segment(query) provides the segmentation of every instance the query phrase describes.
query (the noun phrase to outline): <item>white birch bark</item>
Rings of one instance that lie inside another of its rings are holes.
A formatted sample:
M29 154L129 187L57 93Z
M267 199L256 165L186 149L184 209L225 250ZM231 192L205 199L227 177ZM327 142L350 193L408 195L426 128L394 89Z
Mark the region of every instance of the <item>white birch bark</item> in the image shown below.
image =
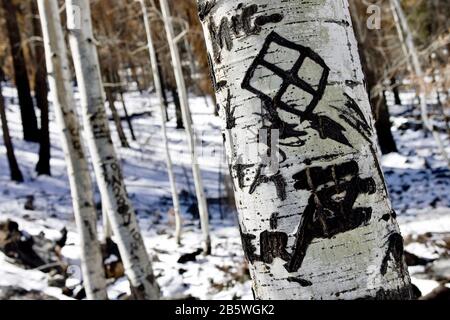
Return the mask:
M414 43L414 39L400 3L398 0L390 0L391 8L399 35L400 34L405 33L404 41L409 53L406 57L409 65L412 65L412 69L420 83L419 93L420 101L421 115L424 125L432 134L441 153L449 168L450 168L450 159L440 135L435 129L433 123L428 114L426 99L425 74L420 62L418 53Z
M161 118L161 124L164 148L165 150L167 171L168 173L172 196L175 220L175 238L177 243L181 244L182 221L180 213L180 205L179 200L170 152L168 141L166 123L166 111L164 106L164 102L161 83L158 70L156 54L152 38L151 29L146 6L144 0L139 0L141 6L145 28L150 59L153 78L154 83L160 106Z
M219 106L227 156L235 186L236 201L244 251L249 262L255 297L261 299L409 299L411 294L409 276L403 260L403 242L388 195L380 166L369 101L364 85L364 80L348 7L347 0L254 0L243 3L239 0L199 1L199 10L212 66L212 76ZM260 149L256 156L247 150ZM259 137L253 136L261 130Z
M137 299L159 299L159 290L137 221L134 209L126 191L121 166L116 155L110 131L104 104L104 95L95 43L93 36L89 0L66 0L66 8L68 19L70 45L80 92L82 112L84 125L87 135L87 141L102 199L104 205L123 261L126 275L129 279L133 296ZM79 14L81 21L75 21Z
M199 212L201 227L203 235L203 248L205 254L210 254L211 250L211 243L209 229L209 218L207 204L197 156L194 135L188 102L188 98L185 84L183 76L179 52L177 46L176 37L174 33L170 11L167 0L160 0L161 10L164 22L174 70L179 96L181 107L183 120L186 132L189 150L191 156L193 176Z
M38 4L45 48L46 63L48 72L48 80L57 122L60 129L62 144L66 161L74 211L78 232L80 236L81 264L84 281L84 285L88 299L107 299L106 284L101 252L96 229L96 212L94 202L92 184L83 144L70 81L71 77L67 54L67 50L61 25L57 0L38 0Z
M102 219L103 235L103 239L106 244L107 239L111 239L112 235L112 231L107 212L105 208L104 207L104 201L102 201Z

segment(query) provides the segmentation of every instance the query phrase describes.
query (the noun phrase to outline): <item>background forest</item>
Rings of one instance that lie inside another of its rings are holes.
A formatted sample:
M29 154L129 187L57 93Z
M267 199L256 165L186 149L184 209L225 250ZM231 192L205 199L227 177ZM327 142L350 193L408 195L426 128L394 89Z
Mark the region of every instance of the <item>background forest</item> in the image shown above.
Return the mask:
M169 12L165 12L158 0L91 0L90 5L94 37L92 41L97 50L108 121L121 172L128 197L136 215L144 247L147 251L162 297L170 299L253 299L249 269L242 247L234 196L235 181L231 178L226 160L214 87L218 85L211 77L204 35L195 0L168 0ZM349 0L350 10L368 90L380 148L382 169L404 241L405 257L417 297L423 299L450 298L450 63L450 2L446 0L415 0L389 1ZM0 99L2 138L0 142L0 299L85 299L87 295L82 267L80 229L75 219L65 151L48 81L40 9L37 1L0 0ZM138 295L125 274L127 257L119 252L116 229L105 213L108 209L93 165L97 160L86 152L93 189L97 229L102 263L106 277L106 288L108 299L129 299ZM174 33L179 36L176 43L186 90L181 93L164 19L169 14ZM75 55L67 26L65 1L58 1L63 37L62 42L70 43L69 61L84 59ZM67 65L76 109L80 110L83 93L72 62ZM204 191L204 200L199 197L196 172L192 165L190 138L197 147L198 164ZM148 35L153 40L156 71L149 58ZM167 160L166 146L170 149L171 168ZM84 135L80 142L89 144L90 136ZM80 119L79 124L83 130L87 123ZM186 96L190 113L184 110ZM150 28L143 24L147 17Z

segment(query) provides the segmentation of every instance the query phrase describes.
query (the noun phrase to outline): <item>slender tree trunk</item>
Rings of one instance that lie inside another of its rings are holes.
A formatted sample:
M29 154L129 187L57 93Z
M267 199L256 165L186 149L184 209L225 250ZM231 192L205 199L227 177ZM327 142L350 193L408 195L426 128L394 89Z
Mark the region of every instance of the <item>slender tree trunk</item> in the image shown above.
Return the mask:
M374 124L377 135L378 141L382 154L386 154L398 151L395 140L392 133L392 124L390 119L390 115L386 99L384 92L380 93L375 93L370 89L375 87L377 84L374 73L367 64L368 63L363 63L363 70L365 70L365 78L367 83L368 89L368 93L373 112L375 115L375 124ZM365 61L364 55L361 56L361 61Z
M362 28L363 23L361 22L357 12L357 8L352 6L355 2L353 1L348 3L350 4L350 11L354 10L355 14L351 17L355 20L355 35L357 39L362 68L367 84L367 90L372 107L372 111L375 116L375 127L377 134L378 141L382 154L387 154L393 152L397 152L396 144L391 130L392 124L391 124L389 111L384 93L380 93L374 90L384 79L380 77L380 73L374 68L378 67L371 62L371 58L373 58L365 47L365 42L361 39L365 39Z
M179 129L185 129L183 122L183 118L182 114L181 105L178 93L178 90L175 88L170 88L171 92L175 110L176 120L176 128Z
M236 190L235 194L244 251L249 262L255 296L260 299L407 299L411 297L410 279L403 258L403 242L387 192L379 162L371 112L347 1L323 0L306 1L290 0L253 0L242 5L240 0L231 0L214 2L199 0L199 13L213 67L213 77L216 81L216 93L226 144L226 151Z
M127 140L121 121L121 119L115 106L115 96L112 88L108 87L109 88L105 88L107 100L111 111L116 128L119 138L122 147L126 148L130 148L130 146Z
M185 127L192 164L193 176L199 211L201 228L203 233L203 248L205 254L210 254L211 250L211 243L209 229L209 218L206 198L204 192L202 179L197 156L194 135L188 102L188 98L181 65L179 53L176 42L169 7L166 0L160 0L161 10L165 26L169 46L171 54L172 62L179 95L184 125Z
M103 240L105 244L108 242L108 239L111 239L112 235L112 231L107 212L105 207L102 204L102 217L103 235Z
M406 61L407 70L410 72L414 72L414 70L411 64L410 53L407 48L405 38L402 29L401 23L399 20L399 16L396 14L395 9L394 3L390 0L391 11L392 9L394 21L397 33L402 49L404 57Z
M394 152L398 152L395 141L392 134L391 127L390 115L388 109L385 93L384 92L375 97L371 97L371 102L375 110L376 118L375 124L375 128L377 135L380 147L382 154L386 154Z
M450 168L450 159L440 135L435 129L433 123L428 114L426 99L425 74L420 62L418 53L414 43L413 35L412 34L400 3L398 0L390 0L391 7L399 33L405 32L405 45L409 52L408 58L415 74L419 82L419 96L422 120L425 128L431 132L436 143L448 167Z
M402 105L401 98L400 99L399 85L395 77L392 77L390 80L393 94L394 96L394 103L397 105Z
M158 70L158 66L156 53L152 39L151 26L148 19L147 9L144 0L140 0L146 33L149 53L154 84L159 101L161 116L161 123L163 140L166 158L166 163L171 189L175 219L175 238L177 243L181 244L182 221L180 211L180 206L177 187L176 184L170 152L167 135L166 120L166 116L164 104L163 92Z
M132 120L128 112L123 94L123 92L121 88L119 92L121 102L124 112L125 116L130 132L133 142L137 140L132 123Z
M37 175L51 175L50 162L50 146L49 119L48 95L47 74L45 63L45 54L42 42L35 45L35 56L36 70L34 82L35 86L35 95L37 106L40 110L41 123L39 139L40 146L39 153L39 159L36 168ZM35 36L42 37L41 27L39 21L39 15L37 5L35 1L31 1L32 21Z
M3 74L3 72L0 68L0 113L2 129L4 143L7 153L7 157L10 169L11 180L18 182L23 182L24 180L19 166L16 159L12 142L10 135L6 115L6 110L4 100L2 93L2 85L1 85Z
M6 25L10 44L14 70L15 82L17 88L21 115L24 139L27 141L35 142L39 142L39 133L37 121L30 89L29 79L28 77L24 55L21 46L21 38L16 15L16 9L11 0L2 0L4 11L4 17L6 21Z
M75 217L78 231L80 235L81 263L86 293L89 299L107 299L106 284L99 241L97 237L96 222L96 211L94 202L93 189L86 158L73 96L70 81L71 77L63 31L62 31L57 0L38 0L39 12L40 12L45 49L46 62L48 71L48 78L57 121L60 128L61 138L66 161Z
M104 97L97 52L93 38L89 0L66 0L66 8L70 30L69 39L81 96L81 101L84 127L87 134L88 145L93 161L94 169L99 187L113 232L116 238L127 276L131 284L131 292L136 299L159 299L159 290L138 224L133 206L128 196L124 182L121 166L119 162L111 139L111 135L104 105ZM77 24L75 12L80 12L81 18L81 25Z
M132 123L132 120L128 112L123 93L124 93L124 89L123 89L122 85L120 85L117 90L119 94L122 107L124 111L125 117L125 119L128 125L133 142L137 140L135 135L134 130ZM114 71L113 76L114 83L119 84L121 84L121 78L117 70Z
M158 71L158 75L160 79L164 106L166 117L166 121L169 121L168 106L169 106L168 103L166 89L167 88L166 83L163 76L162 70L158 56L159 55L156 55ZM178 127L178 117L177 119L177 129ZM181 120L181 126L182 124L182 118Z

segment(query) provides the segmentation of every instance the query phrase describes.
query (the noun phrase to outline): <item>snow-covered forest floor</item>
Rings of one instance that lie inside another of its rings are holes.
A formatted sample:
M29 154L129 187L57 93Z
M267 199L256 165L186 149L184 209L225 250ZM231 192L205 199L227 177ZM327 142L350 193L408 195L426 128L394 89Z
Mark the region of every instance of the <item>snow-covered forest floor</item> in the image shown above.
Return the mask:
M201 237L199 222L196 216L189 156L184 130L176 130L174 105L170 104L168 129L177 182L180 192L184 222L182 246L178 247L173 237L174 220L169 211L171 205L170 188L166 174L157 100L153 95L131 92L124 95L137 137L135 142L128 136L132 148L124 149L117 145L122 162L128 191L135 206L146 245L152 256L155 272L164 298L235 299L252 299L251 286L242 251L235 212L227 204L222 175L227 169L221 156L222 142L218 120L214 115L213 103L201 97L191 98L190 102L198 142L208 147L200 150L200 161L211 218L212 255L206 257L199 255L185 263L178 263L180 257L200 249ZM60 238L62 228L68 229L68 238L60 253L71 275L65 282L57 281L57 276L37 270L26 270L0 252L0 298L45 298L70 299L78 295L80 274L77 235L72 210L70 193L64 161L53 113L50 115L52 177L36 176L34 169L39 148L37 144L23 142L18 103L14 87L5 87L4 93L10 129L18 161L26 180L21 184L10 182L9 171L2 139L0 149L0 221L10 219L18 223L21 230L31 235L53 240ZM414 118L408 107L396 106L392 108L395 136L400 152L384 156L382 162L392 199L405 240L405 247L410 264L418 264L409 267L415 284L425 296L442 281L444 285L450 278L449 252L450 244L450 173L438 153L432 138L414 126ZM109 279L109 298L124 298L129 291L126 277ZM102 233L101 220L99 216L98 230ZM112 132L116 135L113 121L111 121ZM124 129L129 133L125 120ZM404 93L405 101L410 97ZM119 102L117 108L123 111Z

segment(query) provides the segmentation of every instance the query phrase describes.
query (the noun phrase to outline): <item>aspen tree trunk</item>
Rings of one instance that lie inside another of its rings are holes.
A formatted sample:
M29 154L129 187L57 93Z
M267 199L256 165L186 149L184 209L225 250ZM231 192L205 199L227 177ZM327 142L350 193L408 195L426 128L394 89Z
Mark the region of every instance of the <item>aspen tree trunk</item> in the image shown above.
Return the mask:
M81 263L86 293L89 299L107 299L106 284L101 253L96 228L96 211L94 201L92 185L88 164L86 158L77 115L70 81L71 77L63 31L61 25L57 0L38 0L38 6L40 14L45 50L46 62L48 73L48 79L57 121L60 129L62 144L66 161L74 211L78 232L80 236Z
M4 144L7 152L7 157L9 165L10 171L11 181L22 182L24 181L22 173L18 164L15 156L14 149L9 131L9 129L6 115L6 111L3 94L2 93L2 85L1 83L3 79L3 72L0 65L0 117Z
M18 94L23 131L24 140L34 142L39 142L39 131L30 88L29 79L26 68L26 64L24 54L21 45L21 37L16 14L16 7L12 0L2 0L6 24L11 51L14 70L15 83Z
M112 231L108 216L106 209L106 208L103 207L104 204L102 204L102 221L103 233L103 237L104 243L107 243L108 239L111 239L112 235Z
M408 23L400 3L398 0L390 0L392 13L393 13L399 34L403 31L405 34L405 47L409 50L409 54L407 57L417 78L420 83L419 94L421 113L422 121L424 122L424 126L431 132L441 153L449 168L450 168L450 159L439 133L435 129L433 123L428 114L428 110L426 100L425 75L419 59L419 55L415 46L413 36L409 28Z
M209 231L209 218L207 204L197 156L194 135L188 102L188 98L185 84L182 72L180 57L172 24L170 12L167 0L160 0L161 10L165 26L169 46L171 54L172 62L180 100L183 120L187 136L188 144L191 157L194 182L198 205L201 227L203 235L203 248L205 254L210 254L211 250L211 243Z
M403 258L403 242L387 192L379 160L369 101L365 88L347 1L323 0L306 1L290 0L256 0L243 3L239 0L200 1L199 10L212 66L212 76L219 106L226 151L234 183L243 248L249 262L255 296L259 299L407 299L411 297L410 280ZM247 150L259 148L258 153Z
M148 18L147 10L144 0L139 0L141 6L147 39L147 43L148 47L154 84L159 101L160 106L163 141L165 150L167 170L170 182L175 218L175 235L176 241L179 245L181 243L182 221L180 213L180 205L179 200L170 152L167 135L166 120L166 114L164 105L164 101L161 82L160 79L158 69L156 53L152 39L151 28Z
M129 279L133 296L137 299L159 299L159 290L137 221L134 209L127 193L121 167L116 154L112 140L104 104L104 97L97 52L94 42L89 4L89 0L66 0L66 7L70 34L69 36L72 55L74 59L75 70L80 90L82 111L84 126L87 135L88 145L93 161L94 169L102 199L104 205L124 264L126 274ZM76 20L79 12L81 21Z

